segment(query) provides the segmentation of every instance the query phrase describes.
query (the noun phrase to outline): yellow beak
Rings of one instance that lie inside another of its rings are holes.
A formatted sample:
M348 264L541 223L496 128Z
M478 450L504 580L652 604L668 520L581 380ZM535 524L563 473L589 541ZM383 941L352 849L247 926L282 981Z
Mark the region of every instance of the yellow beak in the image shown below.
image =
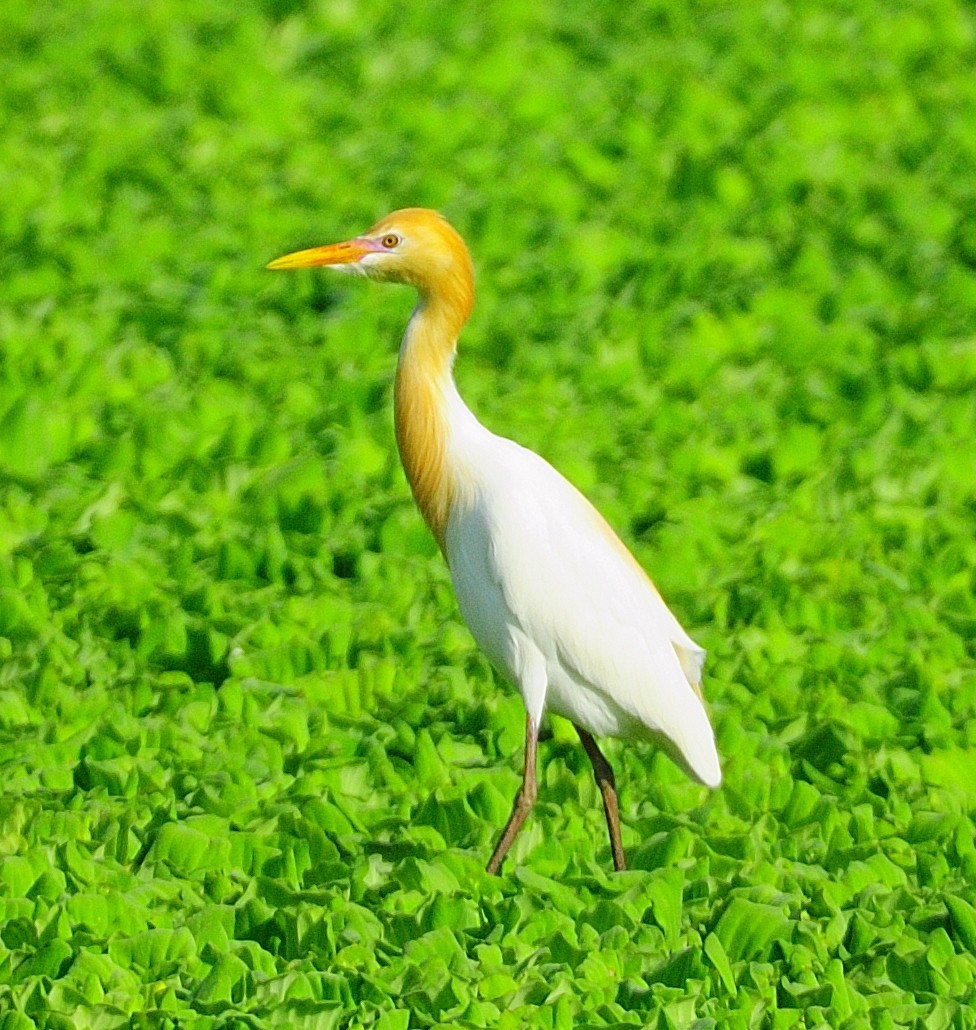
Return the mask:
M276 259L267 265L268 269L277 270L354 264L374 249L367 240L355 239L338 243L299 251Z

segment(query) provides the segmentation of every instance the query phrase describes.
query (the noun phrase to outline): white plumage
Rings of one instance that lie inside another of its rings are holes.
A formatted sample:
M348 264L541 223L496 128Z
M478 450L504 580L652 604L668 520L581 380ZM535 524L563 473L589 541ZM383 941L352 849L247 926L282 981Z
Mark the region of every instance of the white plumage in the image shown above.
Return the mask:
M721 781L718 758L707 714L691 683L699 683L704 652L693 642L593 506L550 465L533 452L487 431L471 416L449 444L464 484L447 523L446 554L460 609L476 641L499 671L520 688L529 715L537 724L547 708L600 736L667 738L696 777L713 788Z

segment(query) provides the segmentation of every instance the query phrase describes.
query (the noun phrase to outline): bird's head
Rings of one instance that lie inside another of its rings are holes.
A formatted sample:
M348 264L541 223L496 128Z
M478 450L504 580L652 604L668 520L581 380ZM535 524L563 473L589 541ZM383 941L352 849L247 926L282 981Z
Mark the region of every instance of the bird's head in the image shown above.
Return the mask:
M462 238L438 212L421 208L406 208L385 216L363 234L347 241L300 251L272 261L267 267L271 269L288 269L312 267L326 267L367 276L378 280L400 282L413 286L424 296L457 291L462 286L469 291L472 280L471 260Z

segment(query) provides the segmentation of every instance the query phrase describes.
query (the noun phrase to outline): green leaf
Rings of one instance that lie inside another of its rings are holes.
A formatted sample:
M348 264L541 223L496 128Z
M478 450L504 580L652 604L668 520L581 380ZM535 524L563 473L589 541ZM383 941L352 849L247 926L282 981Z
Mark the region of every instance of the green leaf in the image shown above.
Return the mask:
M703 948L705 954L719 974L723 984L729 993L735 995L737 990L735 980L728 957L720 940L714 933L710 933L705 937Z
M36 1030L36 1025L34 1021L24 1014L11 1011L4 1013L0 1013L0 1030Z
M219 957L197 988L194 1000L205 1010L209 1008L218 1011L231 1002L239 985L249 972L246 964L234 955L225 954Z
M664 933L667 941L672 944L678 942L681 923L682 897L684 877L679 868L662 869L654 874L646 888L647 897L654 920Z
M714 933L732 962L764 958L768 961L770 957L769 946L775 940L788 941L792 939L792 924L785 912L776 906L757 903L736 895L726 906L715 927Z
M225 840L218 840L215 844L209 835L191 826L179 823L167 823L159 828L149 854L153 860L166 863L185 873L189 873L219 867L226 863L229 846Z
M976 773L973 769L971 750L960 748L935 751L921 756L919 760L926 781L939 786L947 786L971 796L976 796Z
M965 949L971 953L976 953L976 908L963 899L953 895L946 895L945 901L951 920L951 928L954 936Z
M109 945L109 956L122 967L134 966L142 970L158 970L170 963L176 963L196 954L196 945L190 931L184 927L177 929L158 928L150 929L126 938L111 941Z
M70 960L72 956L72 949L68 941L56 938L42 945L17 971L17 978L22 981L32 976L43 976L53 978L59 977L63 968Z
M375 1026L376 1030L408 1030L410 1022L410 1012L404 1008L400 1010L383 1012L376 1021Z

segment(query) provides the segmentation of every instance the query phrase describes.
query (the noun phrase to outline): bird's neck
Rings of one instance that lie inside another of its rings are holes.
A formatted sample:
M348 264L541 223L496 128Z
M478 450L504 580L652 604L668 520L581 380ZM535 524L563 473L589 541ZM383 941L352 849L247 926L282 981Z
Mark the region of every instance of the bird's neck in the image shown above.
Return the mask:
M461 281L449 289L422 294L405 333L400 351L395 384L395 430L401 461L419 509L443 552L448 519L457 495L458 479L455 456L452 452L452 438L460 420L474 420L457 394L452 369L458 335L471 310L473 294L470 282Z

